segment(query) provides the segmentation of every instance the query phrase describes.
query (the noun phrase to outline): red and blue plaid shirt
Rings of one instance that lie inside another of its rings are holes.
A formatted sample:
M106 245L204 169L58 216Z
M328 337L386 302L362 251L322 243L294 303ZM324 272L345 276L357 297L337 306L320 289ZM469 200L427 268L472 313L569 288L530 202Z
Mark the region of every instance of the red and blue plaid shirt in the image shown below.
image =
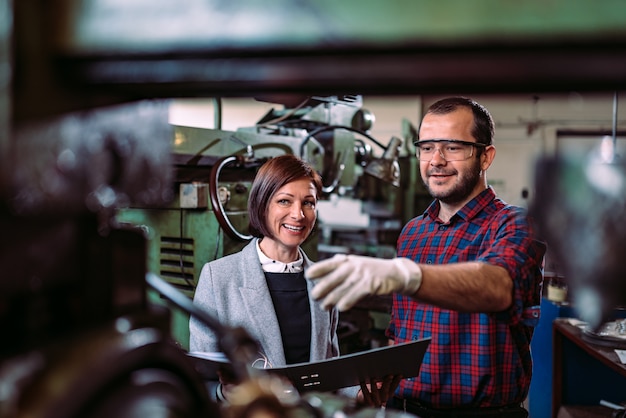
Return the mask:
M507 205L489 188L465 205L447 224L438 219L439 201L433 202L424 214L409 221L399 236L397 256L408 258L422 264L439 264L472 261L479 261L503 267L507 270L514 283L514 302L508 310L495 313L462 313L419 302L409 297L394 295L392 315L387 335L398 343L430 337L431 342L417 378L403 379L396 394L434 408L453 407L492 407L522 402L527 396L532 374L530 343L534 328L539 318L542 278L542 267L545 245L534 236L524 208Z

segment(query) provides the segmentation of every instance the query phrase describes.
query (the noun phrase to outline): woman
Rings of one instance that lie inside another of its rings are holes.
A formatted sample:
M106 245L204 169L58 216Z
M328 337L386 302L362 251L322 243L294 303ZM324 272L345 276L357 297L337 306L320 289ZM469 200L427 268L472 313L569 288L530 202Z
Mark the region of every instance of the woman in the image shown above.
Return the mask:
M292 155L284 155L271 159L262 166L256 175L249 194L248 207L250 218L249 230L254 239L239 252L207 263L202 270L193 302L202 307L223 324L243 327L256 339L262 352L258 354L270 367L305 362L319 361L340 355L337 335L338 311L324 309L309 297L313 282L304 279L304 270L312 264L300 246L311 234L317 218L316 205L322 189L322 182L318 173L307 163ZM190 322L190 351L214 352L220 350L216 335L200 321L192 318ZM214 395L223 400L222 385L217 385ZM381 404L372 400L369 393L365 391L367 404ZM354 395L357 388L348 388L341 393ZM385 389L397 382L386 381Z

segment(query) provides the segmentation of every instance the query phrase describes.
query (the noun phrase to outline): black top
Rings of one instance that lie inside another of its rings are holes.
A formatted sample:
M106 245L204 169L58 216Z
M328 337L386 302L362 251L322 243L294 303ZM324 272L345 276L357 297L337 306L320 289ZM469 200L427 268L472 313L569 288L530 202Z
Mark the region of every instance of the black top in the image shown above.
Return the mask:
M286 360L287 364L310 362L311 328L311 314L306 280L303 272L295 273L277 273L265 272L265 275L279 323Z

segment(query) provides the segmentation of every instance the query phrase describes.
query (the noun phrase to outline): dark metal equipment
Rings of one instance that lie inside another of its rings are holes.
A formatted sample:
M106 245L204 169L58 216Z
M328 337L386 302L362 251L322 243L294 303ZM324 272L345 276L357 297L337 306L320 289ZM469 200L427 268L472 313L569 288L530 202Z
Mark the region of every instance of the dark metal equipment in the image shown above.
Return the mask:
M217 416L217 409L209 400L204 384L171 336L170 311L148 303L145 280L147 251L145 232L136 227L115 223L113 209L122 202L159 206L170 199L169 138L172 131L167 122L167 103L145 102L73 113L28 124L17 124L12 131L15 139L2 164L12 176L4 179L0 209L0 224L3 230L0 260L2 275L0 282L0 326L6 338L0 350L0 417L39 417L170 416L174 411L184 417Z

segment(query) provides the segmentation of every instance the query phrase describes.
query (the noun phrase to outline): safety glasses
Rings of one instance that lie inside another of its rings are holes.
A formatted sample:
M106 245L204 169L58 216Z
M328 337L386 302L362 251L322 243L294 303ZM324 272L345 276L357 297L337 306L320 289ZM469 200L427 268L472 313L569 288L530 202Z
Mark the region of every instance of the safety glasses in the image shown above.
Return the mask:
M487 147L487 144L451 139L431 139L427 140L415 141L414 144L416 146L418 159L421 161L431 161L434 156L436 151L438 151L440 156L447 161L463 161L473 156L474 147Z

